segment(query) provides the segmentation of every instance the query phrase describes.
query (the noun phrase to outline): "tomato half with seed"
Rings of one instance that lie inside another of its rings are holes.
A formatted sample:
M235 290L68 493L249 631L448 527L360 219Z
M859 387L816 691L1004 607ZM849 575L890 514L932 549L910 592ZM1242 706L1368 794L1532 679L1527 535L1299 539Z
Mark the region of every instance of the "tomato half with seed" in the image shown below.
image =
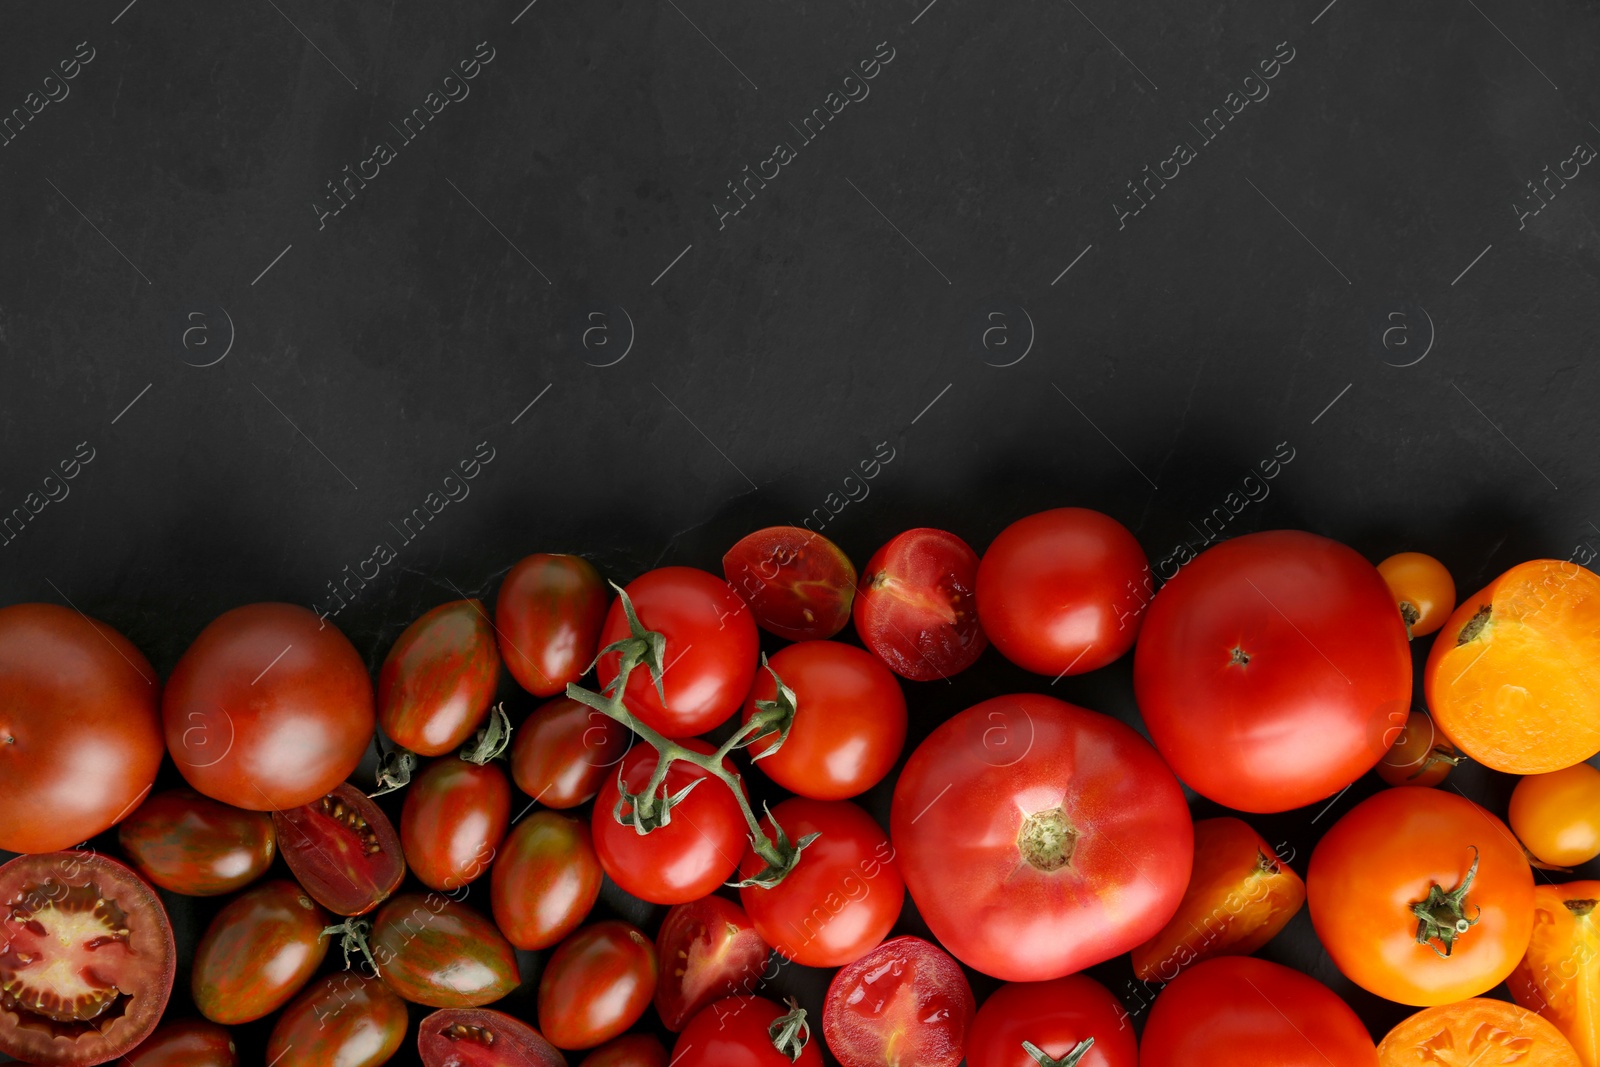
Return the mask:
M823 1029L827 1046L844 1067L875 1067L913 1063L921 1067L956 1067L966 1053L969 1029L975 1012L975 1001L968 982L958 963L937 946L911 935L892 939L836 973L829 986L824 1004Z
M1374 769L1378 775L1388 785L1432 787L1441 783L1461 759L1453 744L1435 726L1425 711L1412 710L1402 718L1403 725L1390 727L1388 733L1392 738L1390 745Z
M650 1005L657 979L658 965L654 946L642 932L625 922L608 920L581 929L562 942L548 960L538 988L538 1015L547 1038L560 1048L579 1050L597 1046L626 1031Z
M855 592L857 572L848 557L831 540L801 527L768 527L743 537L722 557L724 576L749 606L759 627L793 642L834 637L849 621Z
M1528 1009L1496 999L1478 998L1425 1009L1396 1025L1377 1046L1379 1067L1483 1067L1514 1064L1518 1067L1583 1067L1579 1057L1570 1043L1553 1024Z
M770 950L743 908L719 895L673 906L663 921L655 941L660 970L654 998L656 1010L666 1028L677 1033L707 1004L739 992L747 992L759 986Z
M338 915L352 916L365 914L394 893L407 873L400 840L389 819L375 803L348 783L341 783L328 794L307 805L272 814L279 847L291 871L313 899Z
M277 852L273 820L268 814L236 808L203 796L185 787L152 794L118 828L118 843L134 868L155 886L188 896L213 896L235 891L254 881L266 871Z
M480 1007L500 999L520 984L515 952L491 921L469 907L437 893L403 894L390 899L375 915L369 944L383 981L406 1000L438 1008Z
M653 1034L633 1033L616 1038L594 1049L582 1062L581 1067L670 1067L666 1049Z
M323 931L330 925L330 917L297 883L279 878L262 884L233 899L212 919L196 950L191 975L191 991L197 1008L209 1021L232 1026L259 1019L283 1006L304 987L324 960L330 943Z
M424 1067L567 1067L564 1057L533 1027L504 1013L488 1009L444 1009L428 1015L419 1025L417 1045Z
M395 642L384 661L379 674L377 692L378 719L386 734L397 744L422 756L440 756L461 746L483 722L492 703L498 681L500 662L494 630L479 600L469 599L450 602L431 609L412 623Z
M1100 982L1081 974L1039 983L1009 983L1001 986L979 1008L971 1026L966 1067L1037 1067L1041 1061L1024 1048L1024 1042L1034 1046L1054 1063L1070 1063L1075 1067L1139 1067L1135 1033L1120 1002Z
M863 643L899 675L917 681L944 679L969 667L988 645L975 604L979 557L965 541L946 531L919 527L896 536L871 557L864 571L852 611L856 629Z
M518 562L507 575L496 598L495 615L500 654L508 670L523 688L536 696L548 697L563 693L567 684L579 681L595 658L611 594L595 568L585 559L571 555L536 553Z
M1600 909L1600 880L1553 885L1541 884L1535 887L1533 930L1527 952L1506 983L1519 1005L1532 1010L1555 1025L1571 1043L1585 1067L1600 1067Z
M163 1023L143 1042L118 1062L133 1067L237 1067L238 1059L236 1044L226 1027L200 1019L183 1019Z
M537 707L515 731L509 758L511 776L519 789L548 809L569 809L592 799L632 745L634 736L626 727L602 713L566 697L559 697Z
M581 924L597 900L604 876L593 846L591 832L587 823L551 811L537 811L520 821L507 836L493 864L490 886L492 912L496 924L513 946L525 950L542 950L559 942Z
M785 1009L767 998L755 996L737 996L716 1001L695 1016L675 1043L672 1062L675 1067L822 1067L823 1060L803 1009Z
M173 931L157 894L127 867L91 852L68 851L21 856L0 866L0 969L5 988L0 993L0 1053L43 1067L73 1067L116 1059L148 1037L158 1024L172 988L176 959Z
M345 972L325 976L311 983L280 1015L267 1040L265 1059L268 1064L293 1063L295 1067L377 1067L389 1060L404 1042L408 1019L405 1002L378 979Z
M402 846L408 866L423 884L438 890L453 890L465 886L489 870L490 863L504 838L510 819L511 790L504 771L496 763L478 764L454 755L431 762L409 786L403 806L400 829Z

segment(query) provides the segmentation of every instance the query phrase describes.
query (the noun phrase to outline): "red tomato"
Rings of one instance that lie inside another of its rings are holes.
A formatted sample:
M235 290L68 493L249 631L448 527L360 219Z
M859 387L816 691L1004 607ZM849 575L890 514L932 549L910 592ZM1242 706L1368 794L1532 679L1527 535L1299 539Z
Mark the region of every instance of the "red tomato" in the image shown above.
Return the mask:
M236 1046L229 1032L225 1027L200 1019L183 1019L161 1024L144 1042L126 1054L122 1062L131 1067L237 1067L238 1059Z
M1008 981L1037 981L1060 977L1128 951L1160 930L1177 909L1188 881L1193 849L1192 823L1181 787L1153 749L1135 731L1115 719L1048 697L1025 694L986 700L943 723L917 748L900 774L894 793L890 829L900 871L925 922L943 945L970 967Z
M774 887L745 886L740 889L741 900L761 937L791 961L813 967L838 967L856 960L879 944L896 922L902 910L905 889L889 838L867 812L848 801L821 801L800 797L782 801L762 822L770 838L774 819L792 842L813 834L821 835L803 850L798 864ZM748 845L739 873L749 879L767 865Z
M538 706L515 732L509 757L511 774L518 788L547 808L568 809L592 799L632 744L633 735L626 727L602 713L564 696Z
M649 1007L657 978L657 960L653 944L636 927L615 920L597 923L579 930L562 943L551 956L540 979L538 995L538 1017L548 1039L563 1049L585 1049L600 1045L628 1029Z
M501 655L508 670L523 688L537 696L548 697L563 693L567 684L579 681L594 660L610 594L595 568L579 556L537 553L520 560L505 577L496 600L496 625Z
M520 979L514 951L490 920L471 908L437 893L407 894L393 897L379 910L373 922L369 944L383 981L407 1001L442 1008L478 1008L500 999L518 986Z
M515 948L538 951L558 943L580 925L598 898L603 876L588 824L550 811L537 811L524 819L511 829L493 865L491 877L491 907L496 924Z
M800 527L768 527L745 536L722 557L725 577L747 603L759 627L791 641L831 638L849 622L857 574L848 557L827 538Z
M403 1043L408 1023L406 1004L380 980L342 971L313 981L281 1014L272 1029L265 1048L265 1062L300 1067L379 1067L390 1059Z
M190 986L196 1006L207 1019L227 1026L262 1018L286 1004L309 980L322 963L329 946L324 932L331 918L294 882L280 878L262 884L234 898L213 918L195 952Z
M155 885L188 896L214 896L238 890L264 874L277 852L273 820L267 813L247 811L217 802L183 787L150 795L118 828L118 844L136 870Z
M278 810L306 805L331 791L355 770L374 733L374 697L365 663L345 636L309 609L289 604L263 603L232 609L209 624L181 657L170 678L162 701L167 745L180 772L199 792L235 806L253 810Z
M836 973L828 988L823 1013L823 1029L827 1046L844 1067L880 1067L903 1064L921 1067L957 1067L965 1053L976 1004L968 982L956 961L938 947L917 937L903 936L887 942Z
M0 1013L0 1053L40 1067L72 1067L115 1060L154 1032L171 993L176 959L173 932L164 909L154 891L125 866L91 852L70 851L21 856L0 866L0 975L4 975L4 995Z
M661 972L654 998L657 1012L667 1029L677 1033L702 1009L713 1001L757 987L771 950L741 906L714 894L690 903L676 904L667 913L655 941Z
M159 689L155 672L138 648L109 626L54 604L23 604L0 608L0 851L47 852L80 843L116 824L140 803L152 786L164 749L157 704Z
M272 813L279 846L291 871L313 899L338 915L352 916L365 914L394 893L407 873L400 840L387 816L373 801L347 783L340 783L333 791L309 805Z
M900 534L877 551L867 563L853 608L855 627L864 644L897 673L911 680L924 681L947 678L973 664L988 644L976 610L975 593L979 558L961 538L941 530L918 528Z
M446 891L466 886L487 871L510 823L511 790L503 770L495 764L477 764L454 755L432 762L409 786L402 810L400 832L406 863L421 882L431 888Z
M1248 812L1277 812L1307 805L1334 794L1371 768L1387 750L1392 722L1404 720L1412 689L1411 657L1404 625L1384 581L1373 566L1345 545L1301 531L1272 531L1239 536L1209 548L1160 589L1147 613L1135 657L1135 687L1139 707L1152 739L1178 776L1200 794L1225 806Z
M535 1028L504 1013L488 1009L444 1009L428 1015L419 1025L417 1045L424 1067L566 1067L566 1060Z
M377 693L378 719L386 734L397 744L422 756L439 756L460 747L483 722L495 694L500 666L494 631L480 601L469 599L440 604L414 621L395 641L380 670Z
M1157 995L1142 1036L1140 1067L1329 1067L1377 1067L1379 1061L1373 1041L1359 1018L1337 995L1313 978L1284 966L1250 957L1230 956L1204 961L1184 971Z
M1139 1067L1135 1033L1119 1001L1100 982L1081 974L1044 982L1001 985L984 1003L973 1020L968 1045L967 1067L1037 1067L1040 1061L1024 1048L1025 1042L1033 1045L1053 1061L1074 1062L1074 1067ZM1081 1049L1080 1059L1072 1061L1068 1055Z
M782 1007L763 997L739 996L718 1000L696 1015L674 1045L672 1067L822 1067L823 1061L802 1009L797 1020ZM785 1050L781 1052L776 1041L784 1042ZM779 1029L776 1040L771 1029ZM798 1052L791 1056L797 1044Z
M597 1048L582 1061L582 1067L670 1067L666 1049L656 1037L650 1034L634 1033L614 1039Z
M906 701L896 678L877 658L852 646L829 641L809 641L782 648L769 659L769 666L795 694L796 714L789 736L775 753L764 755L776 732L754 740L749 752L771 779L792 792L824 801L842 799L860 794L879 782L892 768L903 748L907 723ZM756 702L775 699L777 685L768 669L758 671L741 717L747 724L756 712Z
M749 689L757 667L758 633L748 608L725 580L691 567L666 567L650 571L631 582L625 589L643 626L666 637L663 657L665 705L657 694L648 669L641 667L631 674L624 696L626 707L642 721L668 738L688 737L715 728L737 711ZM631 634L620 599L612 604L601 635L602 648ZM620 652L601 655L597 670L602 687L609 687L618 675Z

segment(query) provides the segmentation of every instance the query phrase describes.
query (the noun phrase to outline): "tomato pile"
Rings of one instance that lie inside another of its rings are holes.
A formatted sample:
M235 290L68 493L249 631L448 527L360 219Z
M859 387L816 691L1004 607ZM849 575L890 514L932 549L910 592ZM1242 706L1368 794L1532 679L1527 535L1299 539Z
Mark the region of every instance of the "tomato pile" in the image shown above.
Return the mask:
M45 1067L124 1062L131 1067L379 1067L411 1041L424 1067L958 1067L1421 1067L1600 1067L1600 881L1565 878L1600 852L1600 579L1573 562L1523 562L1457 605L1452 577L1434 558L1408 551L1374 566L1349 547L1303 531L1250 533L1209 547L1158 588L1139 541L1111 516L1062 507L1013 522L980 554L952 532L912 528L880 547L859 571L838 545L799 527L763 528L728 549L720 573L666 565L614 585L579 556L533 554L510 569L492 609L470 598L434 606L395 639L374 679L354 645L323 616L288 603L229 610L197 634L164 683L130 640L73 609L35 603L0 608L0 849L21 854L0 866L0 1054ZM1380 1038L1319 978L1257 956L1304 910L1335 976L1410 1013ZM924 690L971 666L989 647L1039 682L918 728ZM1044 694L1061 677L1103 669L1129 653L1143 734L1118 719ZM1262 834L1282 812L1330 809L1360 779L1363 798L1323 825L1306 862ZM820 1014L774 992L787 965L832 972ZM1504 777L1502 811L1475 804L1447 776L1468 760ZM209 899L200 930L175 932L162 895ZM1118 997L1101 980L1110 965L1130 970L1145 996ZM1414 702L1412 642L1430 637L1419 702ZM872 790L889 799L884 821L862 804Z

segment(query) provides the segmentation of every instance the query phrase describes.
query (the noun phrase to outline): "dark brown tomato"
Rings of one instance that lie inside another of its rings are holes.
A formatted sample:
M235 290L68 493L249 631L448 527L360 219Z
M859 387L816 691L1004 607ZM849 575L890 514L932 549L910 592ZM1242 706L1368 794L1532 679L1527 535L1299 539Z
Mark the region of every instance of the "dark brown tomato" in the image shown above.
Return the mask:
M379 979L342 971L322 977L309 985L280 1015L267 1041L265 1062L290 1067L376 1067L389 1060L404 1042L408 1021L405 1002Z
M501 1012L487 1009L445 1009L430 1014L420 1023L417 1045L424 1067L566 1067L565 1057L533 1027Z
M654 1035L643 1033L631 1033L614 1039L594 1049L582 1062L581 1067L669 1067L669 1060L666 1048Z
M389 819L371 799L347 783L342 783L331 792L306 806L273 813L279 848L298 881L315 900L338 915L351 916L366 914L398 889L406 871L400 840Z
M608 775L612 775L633 742L630 730L602 713L565 697L558 697L537 707L516 731L510 754L511 774L518 788L547 808L569 809L594 798Z
M854 565L838 546L823 536L799 527L768 527L745 536L723 556L724 576L750 607L759 627L793 642L834 637L849 621L857 577Z
M743 907L718 895L711 895L692 902L674 905L668 912L656 937L660 974L654 998L657 1013L668 1030L679 1033L695 1015L712 1002L737 993L749 993L761 984L762 974L771 951Z
M266 813L235 808L185 788L176 788L149 796L118 828L118 843L136 870L149 881L164 889L187 896L214 896L236 891L260 877L270 865L277 849L273 818Z
M200 1019L183 1019L162 1024L147 1039L119 1061L118 1067L230 1067L237 1067L238 1059L236 1046L230 1033L225 1027Z
M438 893L403 894L388 901L375 916L369 943L383 980L405 1000L438 1008L480 1007L500 999L520 984L514 951L490 920L470 908Z
M593 663L611 595L597 571L586 559L571 555L537 553L524 558L510 570L499 591L494 612L501 656L511 674L524 689L543 698L563 693L567 684L578 681Z
M496 924L515 948L539 951L556 944L580 925L598 898L603 878L588 823L553 812L539 810L518 823L509 833L495 861L491 876L491 907Z
M207 1019L227 1026L257 1020L285 1005L307 982L324 960L330 942L323 932L332 920L299 885L284 878L263 883L230 901L211 921L196 950L191 977L191 990L196 1006Z
M510 818L511 789L504 772L497 764L476 764L451 755L429 764L408 788L401 814L401 842L408 866L421 882L433 889L451 891L467 885L486 872L507 831Z
M898 535L872 555L863 573L853 607L854 624L863 643L899 675L917 681L944 679L971 666L988 644L976 607L975 595L979 558L967 543L952 533L920 527Z
M562 1049L589 1049L621 1034L636 1022L650 1005L657 979L657 960L654 946L642 932L625 922L609 920L580 929L558 947L547 962L538 990L538 1016L547 1038Z
M453 601L431 609L412 623L394 643L380 670L377 692L378 719L386 734L396 743L422 756L440 756L461 746L483 722L497 689L500 663L494 631L481 603L474 599Z

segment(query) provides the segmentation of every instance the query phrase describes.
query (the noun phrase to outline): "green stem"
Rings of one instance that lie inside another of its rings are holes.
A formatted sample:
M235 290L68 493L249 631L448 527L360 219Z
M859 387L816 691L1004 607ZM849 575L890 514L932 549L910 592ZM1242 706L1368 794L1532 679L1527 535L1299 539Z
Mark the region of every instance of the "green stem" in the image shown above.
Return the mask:
M1022 1042L1022 1047L1035 1061L1041 1067L1077 1067L1094 1044L1094 1037L1082 1040L1060 1058L1052 1057L1030 1042L1026 1041Z
M1466 897L1477 875L1481 856L1476 846L1470 846L1474 854L1474 860L1460 884L1452 890L1446 891L1436 883L1430 884L1428 897L1411 905L1411 912L1419 920L1415 937L1418 944L1428 945L1440 958L1449 958L1456 940L1478 922L1482 911L1468 919L1465 911ZM1438 941L1444 946L1442 950L1433 942Z

